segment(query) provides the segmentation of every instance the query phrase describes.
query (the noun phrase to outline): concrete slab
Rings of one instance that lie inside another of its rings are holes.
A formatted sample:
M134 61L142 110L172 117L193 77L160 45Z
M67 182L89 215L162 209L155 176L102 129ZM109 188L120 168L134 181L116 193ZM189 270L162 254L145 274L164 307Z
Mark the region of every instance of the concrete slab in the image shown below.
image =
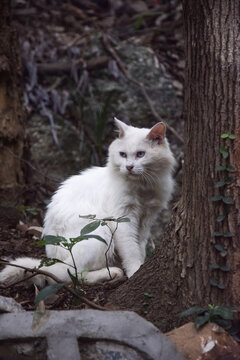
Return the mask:
M0 345L3 346L4 342L11 343L27 342L30 343L39 340L42 347L42 340L46 340L47 344L47 349L43 358L37 356L31 357L37 360L44 359L51 360L62 358L66 360L78 360L82 358L84 360L139 360L143 359L154 360L183 360L183 358L169 339L165 336L152 324L139 316L135 312L121 311L112 311L84 310L70 311L50 311L42 316L43 321L40 320L39 327L33 326L33 319L37 315L31 312L4 314L0 314Z

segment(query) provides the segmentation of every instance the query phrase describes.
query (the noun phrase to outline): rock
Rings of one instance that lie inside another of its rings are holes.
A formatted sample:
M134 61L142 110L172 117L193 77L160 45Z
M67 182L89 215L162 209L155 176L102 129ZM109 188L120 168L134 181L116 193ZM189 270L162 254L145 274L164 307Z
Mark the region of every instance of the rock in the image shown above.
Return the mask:
M13 298L3 297L5 296L0 296L0 313L14 313L25 312L25 311L20 304L16 302Z
M236 360L240 359L240 345L222 328L216 324L212 323L209 323L202 327L201 329L197 330L193 322L186 324L179 328L175 329L170 332L166 334L171 341L175 344L177 348L182 354L186 360Z
M19 314L6 314L0 315L0 328L5 330L0 332L0 354L11 354L11 357L4 356L4 359L19 359L23 348L25 354L30 354L28 358L45 359L51 360L55 359L76 360L82 359L87 360L99 359L97 360L112 360L116 359L135 360L183 360L183 358L169 339L164 335L152 324L139 316L133 312L125 311L112 311L82 310L73 311L49 311L46 320L38 327L37 331L32 328L34 312L27 312ZM42 356L37 355L41 351Z
M27 229L26 233L27 231L27 234L31 235L36 239L40 239L42 234L43 228L38 226L31 226Z

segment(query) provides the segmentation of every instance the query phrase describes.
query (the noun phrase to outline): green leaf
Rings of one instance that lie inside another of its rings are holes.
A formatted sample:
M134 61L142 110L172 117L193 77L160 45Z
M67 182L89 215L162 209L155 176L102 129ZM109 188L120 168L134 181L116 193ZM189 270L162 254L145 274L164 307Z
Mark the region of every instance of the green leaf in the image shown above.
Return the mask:
M225 219L226 215L225 214L221 214L217 217L216 221L219 222L221 222Z
M217 315L226 320L233 320L233 314L238 311L235 308L226 306L221 306L221 305L214 308L213 315Z
M210 284L215 287L219 286L218 285L217 281L213 279L210 279Z
M223 196L221 195L216 195L212 197L211 200L215 202L215 201L219 201L222 200Z
M63 242L67 242L67 239L61 236L47 235L43 237L44 238L36 243L39 245L47 245L49 244L54 245L58 245L62 243Z
M205 310L207 309L198 306L194 306L192 307L191 307L188 309L180 313L178 316L181 318L183 317L192 315L196 313L200 313L204 311Z
M210 267L212 269L218 269L221 267L217 264L211 264Z
M44 266L48 267L54 265L56 263L64 263L63 261L56 258L45 258L41 260L40 264L39 268L40 266L40 268Z
M227 184L226 183L225 181L218 181L215 185L216 188L222 187Z
M221 134L221 138L224 139L229 137L229 134L223 133L225 134Z
M227 250L224 249L223 246L219 244L215 244L214 246L216 250L220 252L221 257L225 257L227 254Z
M223 196L222 201L226 204L233 204L233 200L232 197L228 196L224 197Z
M69 239L71 246L70 244L70 248L71 250L73 246L77 243L83 240L84 240L84 238L80 236L75 238L71 238Z
M226 266L222 266L221 265L220 270L224 272L229 272L230 271L230 267Z
M231 134L227 137L230 137L228 138L232 140L236 139L236 136L233 134Z
M46 299L48 297L58 292L64 285L65 284L61 284L58 283L54 284L47 286L41 290L35 299L35 304L37 304L41 301Z
M225 147L222 146L222 148L221 146L219 150L222 155L224 159L228 158L228 154L229 155Z
M119 223L126 222L130 222L130 219L126 217L121 217L115 220Z
M93 220L96 218L96 215L88 214L90 215L79 215L80 218L88 219Z
M113 217L107 217L102 219L104 221L115 221L117 220Z
M209 321L210 315L208 312L205 312L205 314L201 316L197 316L194 321L196 328L198 329Z
M236 170L235 169L232 165L228 165L226 168L227 171L230 172L235 172Z
M228 233L224 233L223 235L225 238L229 238L233 236L231 232L226 232Z
M224 235L223 233L219 232L215 232L212 234L216 237L220 237Z
M97 221L94 221L88 224L81 229L80 236L88 234L94 231L99 227L101 222L99 220L95 220Z
M218 287L219 289L223 289L226 287L224 285L219 283L215 280L214 279L210 279L210 284L215 287Z
M217 250L220 252L224 251L224 249L222 245L220 244L215 244L214 246L216 249Z
M224 251L220 252L221 257L225 257L227 255L227 251L225 249Z
M71 279L72 282L74 287L76 287L79 283L78 277L71 273L69 269L67 269L68 274Z
M83 240L87 240L91 238L97 239L98 240L106 244L107 245L108 245L107 243L101 236L93 234L88 234L90 235L84 235L78 238L82 239L79 241ZM78 239L77 237L76 239Z
M153 295L147 292L144 292L144 296L149 297L147 298L152 298L153 296Z
M226 170L226 167L221 165L217 165L219 166L216 166L216 171L222 171Z

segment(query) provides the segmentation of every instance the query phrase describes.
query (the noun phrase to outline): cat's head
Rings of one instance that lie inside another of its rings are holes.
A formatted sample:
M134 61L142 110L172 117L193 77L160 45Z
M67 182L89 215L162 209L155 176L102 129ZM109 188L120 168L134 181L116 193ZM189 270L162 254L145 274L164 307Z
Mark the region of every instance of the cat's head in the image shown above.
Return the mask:
M175 160L169 147L168 142L165 136L166 128L165 124L161 123L158 123L150 129L142 128L138 128L130 126L115 118L115 124L119 132L119 137L113 141L109 148L109 154L108 165L116 172L130 180L134 181L149 182L154 182L156 177L160 176L165 172L171 172L175 164Z

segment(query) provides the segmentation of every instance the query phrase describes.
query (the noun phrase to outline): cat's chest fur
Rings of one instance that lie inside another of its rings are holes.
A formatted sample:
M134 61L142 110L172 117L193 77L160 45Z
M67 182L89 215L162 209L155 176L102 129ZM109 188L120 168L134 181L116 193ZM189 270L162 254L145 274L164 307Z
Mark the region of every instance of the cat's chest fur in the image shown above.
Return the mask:
M140 187L130 191L128 195L129 202L126 208L126 214L135 219L139 236L143 235L143 233L150 231L150 227L152 223L161 209L161 196L156 189L151 189Z
M129 189L126 196L128 199L128 203L126 207L127 212L138 213L138 217L142 218L148 215L154 211L158 211L160 207L160 200L159 195L157 191L153 189L145 189L141 187L142 188Z

